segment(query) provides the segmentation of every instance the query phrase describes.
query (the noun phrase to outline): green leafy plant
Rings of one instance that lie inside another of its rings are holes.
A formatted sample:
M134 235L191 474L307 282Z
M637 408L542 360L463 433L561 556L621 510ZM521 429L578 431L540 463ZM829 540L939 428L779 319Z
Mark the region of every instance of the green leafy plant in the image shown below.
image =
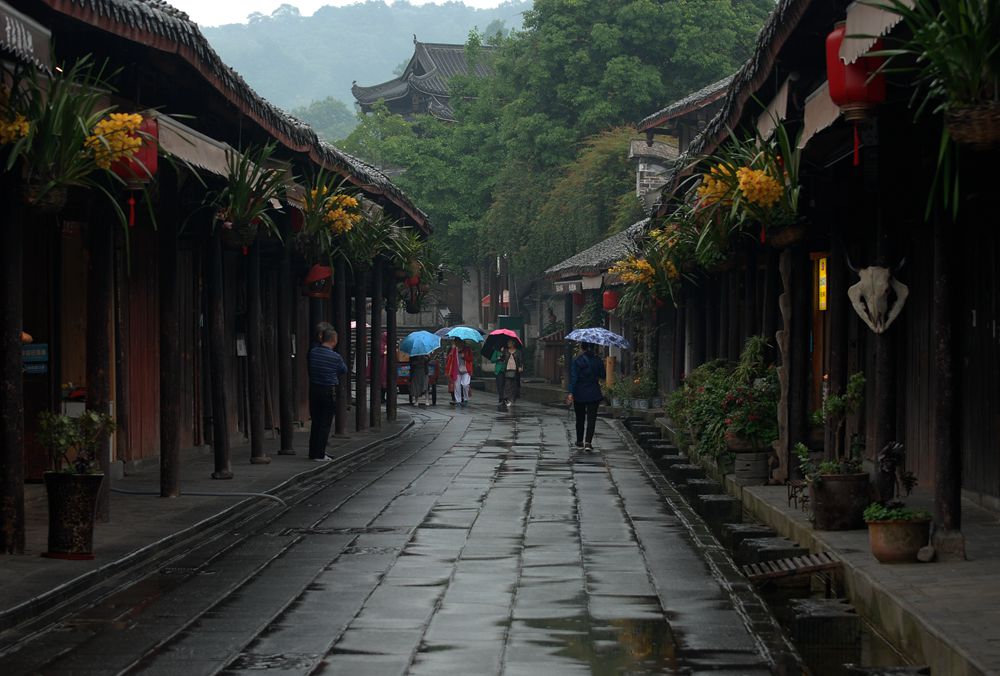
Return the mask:
M842 452L842 438L847 416L855 413L863 402L865 389L865 378L863 373L858 372L853 374L849 377L845 393L827 393L820 408L812 414L811 421L817 425L824 424L832 427L835 444L832 454L833 459L840 459Z
M846 457L829 460L813 461L808 447L801 442L797 442L793 448L793 453L798 457L800 470L807 481L818 484L823 482L821 477L831 475L854 474L861 472L863 466L860 454L853 453Z
M214 222L236 246L247 246L255 240L261 226L271 233L278 236L277 228L271 215L271 200L284 196L286 177L284 172L269 166L276 147L273 142L260 147L248 149L241 153L233 151L227 153L227 183L222 189L208 197L209 204L216 209Z
M574 323L574 328L586 328L603 326L603 311L597 300L591 296L584 305Z
M879 503L872 503L864 511L863 517L866 522L899 521L924 521L932 519L930 513L924 510L906 508L899 502L890 502L885 504Z
M39 431L37 435L38 441L49 450L52 466L55 470L81 474L91 474L100 444L117 428L114 420L107 414L90 410L86 410L76 417L45 411L39 414Z
M685 447L693 453L717 457L726 451L725 436L726 428L722 411L722 403L729 389L733 368L732 364L723 360L715 360L705 363L690 372L685 379L683 385L672 392L666 403L667 412Z

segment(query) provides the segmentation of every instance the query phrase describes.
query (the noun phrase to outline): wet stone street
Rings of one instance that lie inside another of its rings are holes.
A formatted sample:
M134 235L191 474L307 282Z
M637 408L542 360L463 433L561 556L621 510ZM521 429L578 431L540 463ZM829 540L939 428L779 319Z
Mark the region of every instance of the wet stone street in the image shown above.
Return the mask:
M571 453L572 422L565 410L524 404L503 415L479 403L466 411L440 406L417 412L417 425L390 446L385 456L322 488L269 521L216 540L29 641L4 661L16 673L96 673L197 674L260 672L298 674L586 674L697 673L766 674L781 670L735 591L693 536L689 521L672 508L662 486L610 422L599 421L594 453Z

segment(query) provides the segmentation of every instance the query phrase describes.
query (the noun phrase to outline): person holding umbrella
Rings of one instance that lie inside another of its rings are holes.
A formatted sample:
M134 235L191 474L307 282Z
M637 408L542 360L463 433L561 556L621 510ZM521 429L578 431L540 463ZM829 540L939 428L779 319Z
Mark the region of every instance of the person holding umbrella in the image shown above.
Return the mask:
M440 347L441 338L426 331L416 331L405 337L400 345L400 351L409 355L410 373L409 390L412 403L416 403L418 407L425 407L428 387L428 366L431 354Z
M455 337L453 345L448 354L445 366L445 372L453 387L455 403L462 407L466 406L470 396L471 375L473 367L473 355L471 349L466 346L461 338Z
M599 381L606 379L606 373L603 361L594 354L594 344L585 342L581 344L582 352L572 361L570 371L569 390L566 402L574 407L576 420L576 447L593 450L592 440L595 432L598 409L603 397Z
M498 411L504 411L519 396L520 378L523 371L523 360L518 347L522 344L516 332L510 329L498 329L491 332L485 339L481 352L484 357L488 357L494 365L498 398Z

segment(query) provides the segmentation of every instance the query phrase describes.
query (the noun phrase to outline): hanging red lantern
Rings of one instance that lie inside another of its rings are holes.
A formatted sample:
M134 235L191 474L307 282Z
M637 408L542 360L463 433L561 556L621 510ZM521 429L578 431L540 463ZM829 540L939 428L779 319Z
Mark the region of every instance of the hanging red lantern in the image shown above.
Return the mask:
M120 159L112 164L111 171L126 181L129 187L135 189L139 188L150 180L158 172L158 124L155 118L145 117L140 125L137 134L142 140L142 144L134 154Z
M604 292L602 297L603 303L603 309L606 311L611 311L616 309L619 304L620 297L618 292L609 290Z
M328 266L314 264L311 268L304 281L303 286L303 295L313 298L325 299L330 297L331 293L332 277L332 269Z
M577 292L572 294L573 304L577 306L582 306L585 302L585 294Z
M831 100L839 107L845 119L854 123L854 166L860 164L858 122L871 118L876 105L884 103L886 96L886 87L884 74L879 71L885 61L882 57L862 56L849 65L840 58L840 50L845 38L846 22L838 22L833 31L826 37L826 61L829 92ZM877 51L882 48L881 41L876 40L870 51Z

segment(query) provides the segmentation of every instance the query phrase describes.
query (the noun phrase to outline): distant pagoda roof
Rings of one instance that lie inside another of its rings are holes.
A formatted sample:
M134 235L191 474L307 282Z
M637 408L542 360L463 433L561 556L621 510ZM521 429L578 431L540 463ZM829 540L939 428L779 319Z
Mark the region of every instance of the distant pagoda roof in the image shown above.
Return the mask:
M362 108L370 106L380 100L388 102L409 97L416 92L428 98L428 112L439 119L454 121L454 114L449 103L450 93L448 82L452 77L470 75L465 45L418 42L414 35L414 53L401 75L384 83L368 86L353 84L352 93ZM477 77L490 77L493 71L488 59L477 61L471 74ZM481 50L490 51L492 47L482 45Z

